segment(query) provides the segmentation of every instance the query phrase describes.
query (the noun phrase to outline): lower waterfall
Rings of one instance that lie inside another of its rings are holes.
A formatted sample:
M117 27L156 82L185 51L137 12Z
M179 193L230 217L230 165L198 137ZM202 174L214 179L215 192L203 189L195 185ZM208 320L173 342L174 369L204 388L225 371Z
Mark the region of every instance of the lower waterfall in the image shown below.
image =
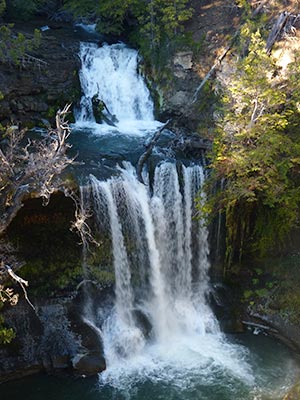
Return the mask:
M209 379L216 374L223 375L229 379L241 379L249 384L253 384L251 370L246 361L247 354L243 347L229 343L221 332L217 321L207 301L210 288L208 274L209 262L208 231L204 223L195 206L195 197L204 198L200 191L204 181L204 173L202 167L198 165L177 167L174 163L165 162L156 167L152 186L149 177L145 176L147 187L138 181L134 168L128 162L120 170L120 175L101 182L91 175L90 185L85 188L85 200L93 215L98 231L105 229L110 232L115 274L115 304L109 315L104 318L100 326L107 367L100 377L102 384L109 384L115 387L125 386L134 379L144 379L172 381L181 386L192 385L193 371L201 379ZM86 315L85 319L93 319L93 315ZM95 326L99 322L91 321Z

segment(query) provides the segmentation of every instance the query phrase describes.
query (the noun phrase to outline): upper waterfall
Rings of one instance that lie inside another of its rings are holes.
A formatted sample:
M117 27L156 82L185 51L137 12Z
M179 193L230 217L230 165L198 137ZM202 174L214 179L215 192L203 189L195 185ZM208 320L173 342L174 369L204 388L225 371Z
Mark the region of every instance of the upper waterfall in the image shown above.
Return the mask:
M78 112L76 118L78 124L83 125L96 122L93 110L93 101L100 101L104 108L104 112L108 113L114 120L114 126L118 131L126 133L135 133L136 130L157 128L158 123L154 119L154 108L150 93L141 75L138 71L138 51L127 47L123 44L114 44L112 45L104 44L100 47L94 43L81 43L80 50L80 57L82 65L80 73L80 78L83 94ZM105 129L113 129L104 123Z

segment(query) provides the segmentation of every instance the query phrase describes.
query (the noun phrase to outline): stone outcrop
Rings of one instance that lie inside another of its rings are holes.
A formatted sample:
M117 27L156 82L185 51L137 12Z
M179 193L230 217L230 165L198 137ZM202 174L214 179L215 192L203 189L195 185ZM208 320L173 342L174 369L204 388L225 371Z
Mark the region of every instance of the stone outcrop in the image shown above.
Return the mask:
M102 372L106 367L104 357L99 354L95 352L93 353L78 354L73 358L72 362L73 368L79 373L86 376L89 375L93 375Z
M11 121L33 126L40 124L43 117L50 120L55 117L57 109L62 108L67 103L75 103L80 97L80 85L78 75L78 71L80 67L80 62L78 57L79 45L79 40L76 36L72 27L54 24L52 28L41 33L42 38L40 47L31 55L40 60L29 64L24 67L18 67L4 64L0 64L0 92L3 98L0 102L0 122L3 126ZM33 30L40 27L44 21L37 20L30 23L19 25L17 23L13 29L26 35L32 34Z
M69 292L67 296L44 300L33 300L35 307L35 313L25 301L21 301L17 306L8 308L4 313L6 323L15 330L16 337L10 344L0 346L0 383L40 372L45 372L58 374L65 373L83 376L94 375L106 369L101 341L90 326L85 323L83 318L84 292Z
M105 369L105 364L101 339L92 325L85 322L84 318L87 292L95 300L95 304L100 304L105 300L110 308L108 299L111 293L113 273L98 277L100 269L91 263L87 280L82 266L81 249L78 236L70 230L71 222L74 217L74 202L59 192L52 195L48 207L43 207L40 199L27 199L6 233L10 241L18 246L18 255L25 264L19 272L21 276L29 280L28 295L35 308L35 312L25 300L21 291L19 304L12 306L8 306L1 311L7 326L13 328L16 336L9 345L0 345L0 382L18 378L39 372L60 373L66 372L77 375L93 375ZM104 240L96 262L100 262L108 257Z

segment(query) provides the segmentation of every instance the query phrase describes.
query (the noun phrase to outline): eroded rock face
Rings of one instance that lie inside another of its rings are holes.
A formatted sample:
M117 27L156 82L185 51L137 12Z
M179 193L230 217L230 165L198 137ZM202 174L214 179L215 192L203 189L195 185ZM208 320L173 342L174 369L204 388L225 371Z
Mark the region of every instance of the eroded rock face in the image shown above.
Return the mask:
M171 118L176 120L179 116L182 120L180 124L188 129L193 130L198 126L199 116L196 110L196 105L192 103L193 95L197 87L201 82L201 79L194 67L193 60L193 53L189 51L176 53L170 60L167 67L170 73L170 77L161 77L156 89L159 91L160 97L159 111L160 113L159 118L163 120Z
M36 305L35 313L28 304L22 301L16 306L8 308L4 313L6 323L14 329L16 337L11 344L0 346L0 355L1 359L0 372L0 382L18 378L38 372L45 371L51 372L68 368L71 366L71 359L76 353L81 344L80 337L73 332L71 328L71 323L67 315L68 306L66 300L62 300L41 305Z
M184 73L185 72L192 69L193 67L193 53L190 51L183 51L175 54L173 61L174 66L176 69L174 74L179 76L180 77L185 75L180 74L180 73L182 69Z
M102 371L106 368L101 340L82 317L85 298L83 292L72 292L66 297L54 298L50 300L32 300L35 305L35 312L24 300L13 307L9 307L4 314L6 323L15 330L16 338L8 345L0 345L0 383L44 371L59 374L66 372L77 375L94 375Z
M48 207L43 207L40 199L28 199L8 229L8 235L11 241L18 246L19 256L25 264L20 271L20 276L29 280L28 295L35 308L35 312L24 299L23 294L20 294L20 302L15 306L10 306L2 310L6 325L14 329L16 337L9 345L0 345L0 382L20 378L24 376L43 371L51 373L62 373L66 371L78 375L93 375L105 369L105 364L101 339L95 330L84 319L86 312L87 292L95 301L95 310L90 310L93 319L97 312L97 304L102 304L104 300L108 301L107 306L111 308L111 301L107 300L112 291L111 287L95 277L90 270L90 281L86 281L81 258L81 248L78 242L78 236L70 231L71 221L74 216L74 203L60 192L52 195ZM107 253L107 249L101 247L100 259ZM87 289L87 282L92 282Z
M24 68L0 64L0 91L4 98L0 102L0 122L4 125L12 121L34 126L40 123L42 117L52 120L55 115L56 111L67 103L75 103L80 97L80 85L78 75L78 71L81 64L77 55L79 50L79 40L75 35L74 30L71 26L59 25L55 24L53 28L42 33L42 39L40 47L33 54L39 61L27 64ZM20 25L16 24L14 29L19 32L29 35L37 28L44 23L38 20L27 24Z

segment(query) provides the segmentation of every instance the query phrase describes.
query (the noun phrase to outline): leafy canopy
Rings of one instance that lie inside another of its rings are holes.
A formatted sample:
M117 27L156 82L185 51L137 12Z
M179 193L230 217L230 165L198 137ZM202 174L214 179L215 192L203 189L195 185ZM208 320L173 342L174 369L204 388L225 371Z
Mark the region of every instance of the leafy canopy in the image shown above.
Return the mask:
M268 56L265 50L265 43L262 39L259 31L252 34L247 55L237 63L236 69L230 78L230 82L223 95L223 118L219 125L213 147L212 158L213 182L224 178L226 182L224 190L218 192L212 200L210 211L222 210L226 212L227 240L227 254L229 264L237 257L241 257L244 250L249 251L258 251L262 254L284 238L298 221L300 198L299 176L300 158L300 139L293 132L299 118L300 84L299 57L290 67L289 76L284 86L278 78L277 68L272 58Z
M76 16L89 17L97 21L97 28L102 33L121 34L126 28L137 29L137 35L140 41L147 40L153 48L160 45L165 38L172 38L182 31L183 23L189 19L192 15L192 9L188 7L188 0L117 0L113 1L109 0L104 0L97 2L90 0L84 2L80 0L65 0L65 8L70 9Z

